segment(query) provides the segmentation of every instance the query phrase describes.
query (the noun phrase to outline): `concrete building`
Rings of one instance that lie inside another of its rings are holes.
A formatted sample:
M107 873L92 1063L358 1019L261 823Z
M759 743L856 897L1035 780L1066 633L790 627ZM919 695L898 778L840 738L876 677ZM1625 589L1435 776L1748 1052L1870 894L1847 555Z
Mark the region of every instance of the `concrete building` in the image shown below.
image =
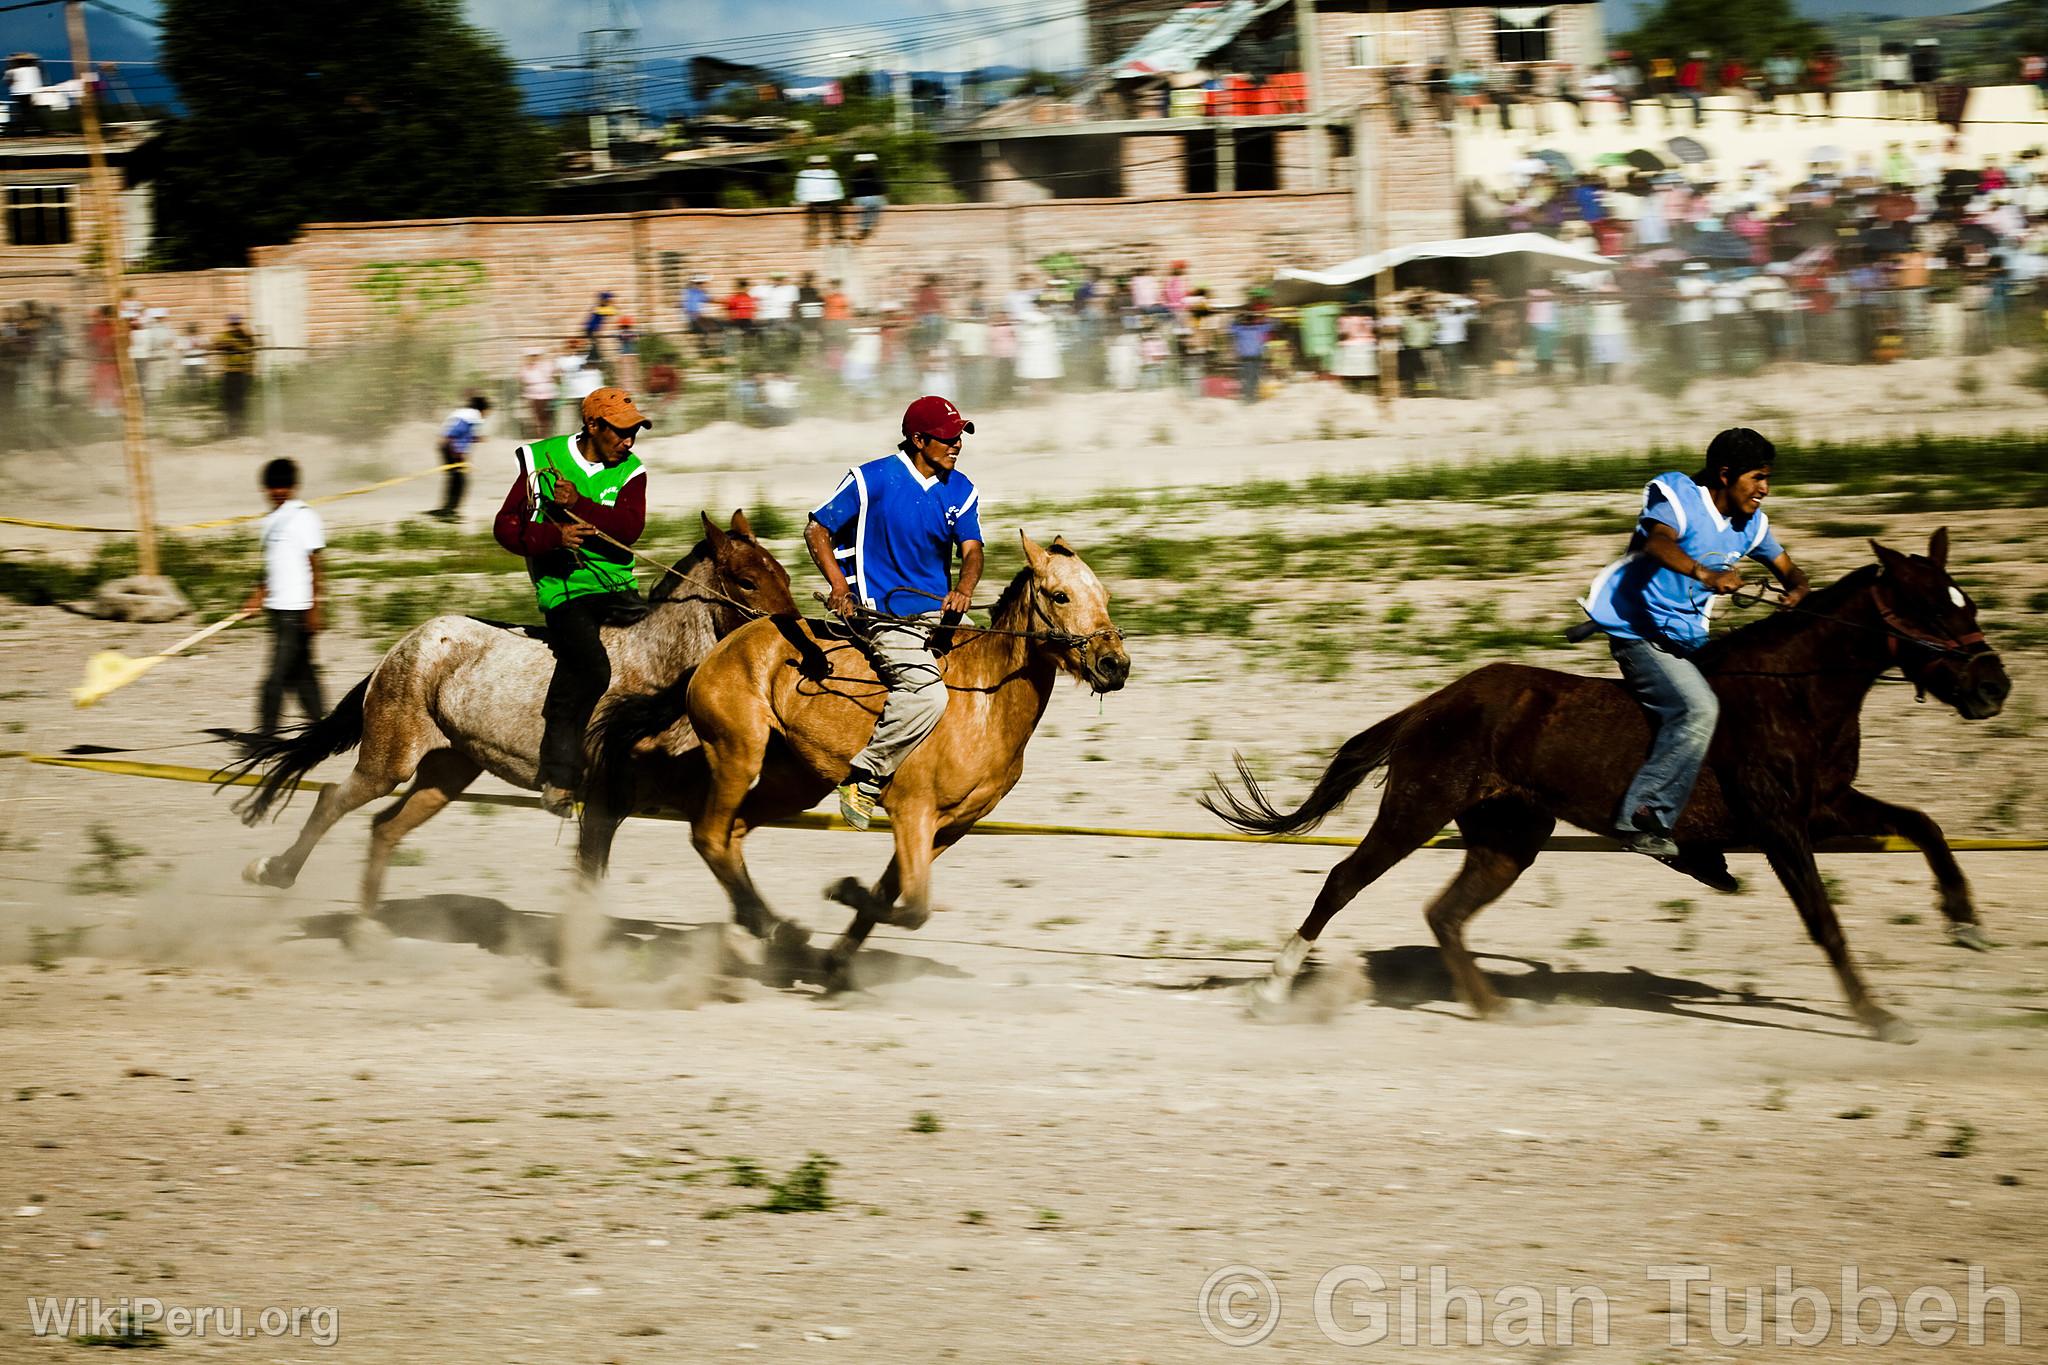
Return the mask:
M1420 83L1431 67L1532 74L1536 88L1548 94L1565 68L1581 71L1604 59L1604 32L1595 0L1517 7L1427 5L1398 0L1240 0L1194 8L1208 17L1235 7L1238 19L1219 44L1203 50L1201 36L1167 42L1176 11L1097 0L1088 9L1090 53L1111 53L1073 96L1013 101L939 137L955 184L970 200L1011 203L1045 199L1347 189L1354 194L1360 245L1371 249L1454 234L1460 230L1458 147L1450 131L1440 128ZM1414 114L1406 131L1395 126L1388 77L1397 70L1412 84ZM1149 64L1150 48L1189 62L1180 69Z

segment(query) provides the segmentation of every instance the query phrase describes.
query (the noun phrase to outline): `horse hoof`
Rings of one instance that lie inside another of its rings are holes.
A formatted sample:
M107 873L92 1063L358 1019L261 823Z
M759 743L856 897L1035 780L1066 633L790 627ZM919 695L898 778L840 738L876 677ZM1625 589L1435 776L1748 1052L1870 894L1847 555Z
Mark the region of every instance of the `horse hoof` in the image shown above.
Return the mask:
M1912 1044L1918 1042L1919 1032L1904 1020L1887 1013L1882 1013L1866 1023L1873 1037L1879 1041L1896 1044Z
M824 888L824 895L829 900L859 911L868 910L872 898L867 888L854 877L846 876Z
M343 925L339 937L344 948L354 955L364 957L376 957L386 951L394 941L395 936L390 929L378 920L358 913Z
M765 937L771 951L787 954L793 954L801 951L808 946L811 936L810 930L791 920L777 919Z
M1269 977L1250 986L1246 996L1246 1014L1255 1021L1267 1023L1282 1022L1290 1016L1290 983L1276 978Z
M275 859L267 856L252 860L243 870L242 876L246 882L279 889L289 889L295 883L295 877L275 870Z
M1986 952L1993 950L1996 945L1982 930L1980 926L1974 923L1951 924L1950 934L1951 942L1957 946L1975 951Z
M931 913L930 908L914 908L906 906L898 906L882 917L880 922L889 926L906 930L916 930L926 923Z

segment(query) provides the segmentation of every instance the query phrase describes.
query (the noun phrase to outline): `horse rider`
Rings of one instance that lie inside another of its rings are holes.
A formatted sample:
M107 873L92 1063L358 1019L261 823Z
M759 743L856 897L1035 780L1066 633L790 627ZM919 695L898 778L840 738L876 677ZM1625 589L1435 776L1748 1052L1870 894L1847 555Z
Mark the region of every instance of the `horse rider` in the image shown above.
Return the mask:
M645 609L635 581L633 555L626 549L641 536L646 518L645 467L632 450L639 430L652 426L622 389L598 388L581 401L581 430L517 447L519 471L494 520L494 536L502 548L525 559L546 625L546 642L557 663L543 703L544 732L538 757L543 808L562 818L572 815L583 768L583 742L590 715L610 684L611 668L599 627L634 618Z
M1744 586L1737 564L1746 557L1767 564L1784 587L1783 605L1796 606L1811 590L1807 579L1774 537L1762 505L1769 493L1776 451L1770 440L1749 428L1730 428L1713 437L1699 473L1666 472L1650 480L1626 556L1601 573L1584 603L1593 627L1605 634L1627 689L1645 706L1656 729L1649 755L1626 791L1615 821L1615 835L1628 849L1666 861L1680 858L1673 835L1711 745L1719 712L1718 698L1693 658L1706 642L1712 603ZM1714 884L1732 883L1723 865L1714 877L1688 866L1680 868Z
M897 452L850 469L828 500L809 515L805 543L829 587L829 609L858 628L871 647L888 695L870 741L856 757L838 789L841 816L856 829L867 830L881 790L915 746L939 724L948 696L930 638L945 616L966 613L985 567L976 487L957 467L965 435L976 430L948 398L924 395L906 407ZM955 546L961 555L958 582L949 582Z

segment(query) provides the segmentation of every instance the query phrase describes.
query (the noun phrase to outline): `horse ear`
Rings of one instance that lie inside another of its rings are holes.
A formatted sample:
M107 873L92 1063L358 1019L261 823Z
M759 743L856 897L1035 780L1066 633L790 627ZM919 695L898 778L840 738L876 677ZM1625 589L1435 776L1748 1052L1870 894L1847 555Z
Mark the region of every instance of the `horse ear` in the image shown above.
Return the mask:
M1049 565L1047 552L1033 541L1028 534L1020 529L1019 534L1024 554L1028 565L1034 573L1042 576L1047 573Z
M1049 548L1051 553L1073 557L1077 557L1076 553L1065 541L1063 535L1057 535Z
M1883 545L1873 538L1869 542L1879 562L1887 573L1896 573L1907 563L1906 556Z
M700 511L700 517L707 539L714 554L723 553L727 539L727 534L713 523L707 513Z
M1926 556L1934 567L1945 572L1949 546L1948 531L1946 527L1942 527L1931 535Z
M753 539L754 537L750 525L745 517L743 510L736 509L732 517L730 527L731 532Z

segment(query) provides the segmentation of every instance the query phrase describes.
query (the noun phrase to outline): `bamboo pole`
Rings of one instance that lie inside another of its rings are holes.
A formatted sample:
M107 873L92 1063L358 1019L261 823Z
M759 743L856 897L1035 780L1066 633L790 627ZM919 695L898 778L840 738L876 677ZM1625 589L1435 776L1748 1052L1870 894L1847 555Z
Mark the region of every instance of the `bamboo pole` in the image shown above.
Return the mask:
M96 90L90 67L82 0L67 0L66 14L73 69L81 84L81 119L89 155L94 216L99 228L98 246L106 306L112 311L112 346L121 390L125 447L137 533L138 575L151 579L160 576L151 473L139 382L130 349L127 325L120 315L123 267L118 200L111 186L111 172L105 157Z

